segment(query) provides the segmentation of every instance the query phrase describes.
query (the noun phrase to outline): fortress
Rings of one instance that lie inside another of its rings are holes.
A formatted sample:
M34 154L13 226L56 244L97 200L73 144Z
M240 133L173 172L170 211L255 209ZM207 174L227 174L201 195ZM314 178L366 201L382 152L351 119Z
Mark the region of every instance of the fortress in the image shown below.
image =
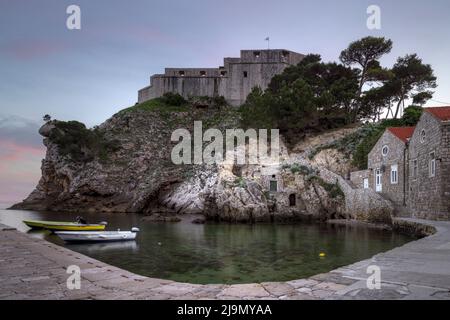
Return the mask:
M241 50L239 58L224 58L223 66L216 68L166 68L164 74L155 74L150 79L150 85L138 91L138 102L141 103L151 99L159 97L168 92L178 93L185 98L197 96L207 96L211 97L222 96L232 105L237 106L245 102L247 96L256 85L262 89L266 89L273 76L281 73L286 67L297 64L304 58L303 54L281 49L267 50Z

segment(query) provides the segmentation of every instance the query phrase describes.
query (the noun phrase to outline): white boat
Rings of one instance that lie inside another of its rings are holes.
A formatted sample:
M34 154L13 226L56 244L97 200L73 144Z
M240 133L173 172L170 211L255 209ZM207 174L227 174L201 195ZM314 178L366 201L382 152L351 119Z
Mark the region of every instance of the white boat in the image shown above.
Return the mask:
M101 242L122 241L135 240L137 233L139 229L133 227L131 231L86 231L82 232L74 231L63 231L55 232L61 239L67 242Z

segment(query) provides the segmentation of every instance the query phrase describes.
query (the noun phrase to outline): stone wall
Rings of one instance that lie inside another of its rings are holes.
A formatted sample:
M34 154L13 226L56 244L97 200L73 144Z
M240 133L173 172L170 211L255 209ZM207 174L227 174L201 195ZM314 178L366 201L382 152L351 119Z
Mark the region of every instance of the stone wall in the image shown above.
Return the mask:
M141 103L150 99L162 96L165 92L173 92L178 93L184 97L189 98L195 96L207 96L211 97L222 96L232 105L238 106L244 102L247 96L253 88L257 86L266 89L272 78L283 71L287 67L298 63L303 59L304 55L286 50L242 50L239 58L224 58L224 66L217 68L166 68L164 74L158 74L151 76L150 85L138 91L138 102Z
M450 179L449 164L450 160L449 147L449 124L443 124L429 112L424 112L411 139L409 148L410 160L409 198L408 205L414 217L427 219L442 220L448 220L450 217L450 188ZM436 173L434 177L430 177L430 153L435 152L435 158L440 160L436 160ZM417 173L415 176L413 168L415 160L417 163ZM422 132L426 134L423 142L421 138Z
M442 202L443 218L445 218L445 211L447 215L446 219L450 219L450 123L442 123L442 127L441 129L442 135L441 139L440 153L436 156L442 160L438 162L439 166L439 170L437 173L441 176L442 191L441 189Z
M381 194L394 203L399 206L403 206L407 201L405 192L406 188L405 171L406 171L404 159L407 154L405 150L406 146L402 141L388 130L386 130L368 155L368 167L370 171L369 186L376 191L375 182L376 169L380 169L382 174L381 181L382 187ZM393 165L397 165L398 171L397 175L398 179L397 183L391 183L391 168ZM381 153L384 146L388 146L388 152L385 156Z
M391 218L394 212L394 209L391 203L378 194L372 189L355 189L344 179L340 176L324 168L319 168L320 175L327 183L338 183L345 196L345 211L349 218L370 222L391 223Z
M362 171L358 171L352 172L350 174L350 180L355 187L358 188L363 189L364 187L364 179L369 179L370 174L370 170L360 170Z

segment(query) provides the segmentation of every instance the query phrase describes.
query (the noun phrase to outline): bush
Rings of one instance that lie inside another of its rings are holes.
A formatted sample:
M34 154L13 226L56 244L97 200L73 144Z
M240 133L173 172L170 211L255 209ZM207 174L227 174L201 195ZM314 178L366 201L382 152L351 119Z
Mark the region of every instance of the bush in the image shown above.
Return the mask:
M320 177L316 176L312 176L309 180L310 182L315 181L322 187L324 188L330 197L334 199L339 197L344 198L345 198L345 194L344 193L337 182L333 184L334 183L329 183L325 181Z
M159 98L161 102L167 105L174 106L181 106L187 104L187 102L181 95L177 93L168 92L163 95L163 96Z
M246 184L247 185L244 179L245 178L239 177L237 177L234 181L234 186L242 188L246 188Z
M308 175L313 173L314 171L310 168L304 165L293 164L290 168L290 170L292 174L299 173L303 175Z
M103 132L96 128L92 130L87 129L84 124L77 121L70 121L66 122L62 121L54 121L55 127L51 132L49 138L51 142L55 143L58 147L60 154L64 156L69 156L74 162L88 162L97 158L102 162L107 161L109 153L117 151L120 147L120 142L117 140L107 140L104 135Z

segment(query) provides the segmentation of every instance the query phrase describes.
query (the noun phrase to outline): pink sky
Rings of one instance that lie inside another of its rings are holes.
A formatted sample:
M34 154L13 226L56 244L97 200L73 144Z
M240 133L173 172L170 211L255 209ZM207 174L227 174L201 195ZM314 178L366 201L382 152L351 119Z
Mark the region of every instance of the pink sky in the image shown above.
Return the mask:
M25 198L33 190L40 178L40 170L41 162L45 155L45 146L22 145L16 142L0 137L0 209L11 205Z

